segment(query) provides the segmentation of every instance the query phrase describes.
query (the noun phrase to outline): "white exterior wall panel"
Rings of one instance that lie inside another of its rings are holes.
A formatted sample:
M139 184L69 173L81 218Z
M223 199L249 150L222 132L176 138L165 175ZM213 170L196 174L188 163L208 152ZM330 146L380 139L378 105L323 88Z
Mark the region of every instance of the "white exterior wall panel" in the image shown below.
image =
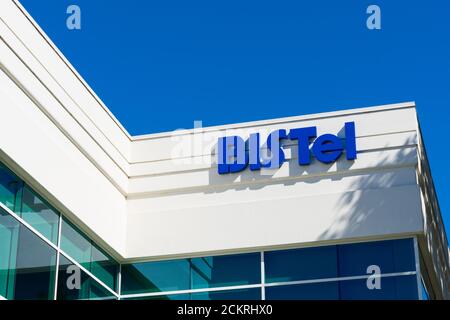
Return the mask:
M161 258L171 256L183 256L230 252L253 251L275 247L312 244L316 242L333 241L343 242L357 238L367 239L404 234L413 234L422 232L422 225L420 201L417 197L419 191L417 186L405 186L393 188L355 191L314 196L268 199L255 201L243 201L224 204L157 212L129 213L128 257L132 259L146 257Z
M183 159L167 159L171 148L179 148L174 139L163 134L140 137L133 149L133 156L141 162L131 165L133 174L129 182L128 213L128 257L134 259L141 257L186 256L193 254L235 252L243 249L252 250L289 245L379 236L419 233L423 231L422 210L416 176L417 156L417 125L416 114L413 104L394 105L389 108L351 110L343 112L272 120L236 125L205 128L203 132L197 131L196 135L203 135L198 141L192 138L193 143L204 143L182 154ZM219 136L238 134L245 139L253 132L264 132L268 134L275 129L289 129L308 126L317 126L318 134L329 133L338 134L343 138L341 131L347 121L354 121L356 126L358 157L355 161L347 161L343 155L336 163L327 165L314 160L309 166L298 166L297 161L297 145L289 140L284 147L287 161L278 170L246 171L224 175L218 175L214 151L214 146ZM203 150L210 150L210 154L198 153ZM164 142L168 144L167 150L162 150ZM192 132L177 135L192 136ZM195 163L203 158L207 163ZM157 150L150 154L148 150Z
M57 205L67 215L83 223L87 227L94 238L106 243L119 252L125 252L125 235L126 213L125 198L97 168L61 132L4 73L0 70L0 117L4 119L0 128L0 151L10 157L20 169L18 173L34 179L28 182L41 193L50 194L52 199L57 199ZM33 180L38 183L33 186Z

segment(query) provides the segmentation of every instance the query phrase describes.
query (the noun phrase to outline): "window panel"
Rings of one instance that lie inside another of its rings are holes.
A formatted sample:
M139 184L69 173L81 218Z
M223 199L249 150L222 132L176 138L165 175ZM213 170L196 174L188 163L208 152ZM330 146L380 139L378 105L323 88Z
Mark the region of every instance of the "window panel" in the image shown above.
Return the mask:
M338 282L334 281L329 281L331 282L314 283L294 285L287 285L268 287L265 288L265 294L267 300L339 300L339 287Z
M119 266L118 263L102 250L95 245L93 245L92 250L92 261L90 269L90 272L96 276L100 280L112 289L116 291L117 285L117 278Z
M98 282L93 279L90 279L90 295L89 299L92 300L117 300L117 298L112 294L104 287L98 283Z
M341 299L346 300L418 300L418 288L416 275L412 275L410 276L384 277L380 278L380 289L375 289L377 288L370 289L367 283L367 279L341 281L340 284Z
M62 255L60 257L58 279L57 300L109 300L116 299L114 295L113 295L96 281L92 278L80 268Z
M336 278L338 273L337 266L337 253L336 246L325 246L319 247L265 252L264 256L266 276L266 283L319 279L322 278Z
M192 293L190 295L192 300L261 300L261 288L251 288L249 289L242 289L219 291L206 292Z
M341 245L338 246L339 264L339 270L340 276L355 276L368 274L367 268L372 265L378 266L382 274L400 272L415 271L415 262L414 245L412 239L403 239L401 240L393 240Z
M58 241L60 215L41 197L14 175L10 170L0 163L0 201L17 214L43 236L56 245ZM119 266L110 256L97 246L74 225L63 217L61 229L61 249L93 274L100 280L115 291L117 287L117 278ZM31 263L33 260L26 260L27 256L19 250L20 243L26 243L25 231L18 232L21 224L2 210L0 232L0 294L9 297L20 294L22 283L21 279L32 278L32 273L20 272L15 268L15 263ZM36 263L40 263L39 258L45 259L50 254L40 251L37 247L35 251L30 245L29 254L36 256ZM95 293L95 287L93 283L91 291ZM96 291L101 291L105 288L100 286ZM55 270L55 258L52 266ZM56 253L52 252L52 259ZM41 287L38 282L36 288Z
M260 253L254 253L250 254L246 254L219 256L191 259L192 277L192 289L242 285L256 284L261 282L260 259Z
M155 262L140 263L134 264L122 265L122 270L121 274L122 280L122 294L130 294L150 292L159 292L166 291L185 290L190 288L190 265L188 259L182 259L178 260Z
M53 299L54 293L55 267L56 261L56 251L41 239L25 227L4 211L0 209L0 294L8 299L23 300L49 300Z
M1 163L0 164L0 202L13 211L16 211L17 197L19 195L19 191L22 185L21 180L15 176L12 172Z
M21 217L34 228L49 240L55 244L57 244L59 220L59 214L47 204L26 185L23 188L21 211Z
M61 236L61 249L71 257L85 268L89 270L90 269L90 265L92 253L92 244L90 240L76 227L71 223L64 218L62 219Z
M54 285L56 265L56 250L52 248L21 224L19 235L19 242L16 260L16 274L14 284L14 299L21 300L25 299L42 300L54 300ZM9 288L12 283L7 284Z
M255 284L260 283L260 253L247 254L209 257L189 259L184 259L167 261L142 263L126 265L122 265L122 294L184 290L215 287Z
M117 287L117 276L119 268L117 262L97 246L76 227L64 218L62 219L61 242L61 249L72 258L97 277L101 281L115 291Z
M16 258L18 240L19 228L20 225L18 221L1 208L0 210L0 295L6 298L11 295L8 295L8 279L10 272L10 268L14 273L14 266Z
M143 297L125 298L120 299L122 300L189 300L190 298L190 294L172 294L168 295L164 295L152 296Z

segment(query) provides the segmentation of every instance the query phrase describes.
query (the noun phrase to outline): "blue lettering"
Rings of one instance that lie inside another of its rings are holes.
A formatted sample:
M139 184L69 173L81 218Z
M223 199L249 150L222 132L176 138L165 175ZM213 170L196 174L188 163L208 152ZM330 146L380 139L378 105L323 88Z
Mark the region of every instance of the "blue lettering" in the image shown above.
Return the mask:
M312 151L315 157L320 161L327 164L331 163L337 160L341 155L343 150L343 146L341 140L337 136L330 134L325 134L318 137L314 142L312 147Z
M247 167L248 163L248 154L246 153L244 140L238 136L231 136L219 138L218 149L218 174L234 173L239 172L243 170Z
M271 168L279 168L283 164L285 160L285 156L284 152L281 147L281 140L286 139L288 136L285 129L280 129L282 130L277 130L273 132L268 136L267 141L268 150L270 151L270 161L266 164L264 164L264 167ZM277 145L271 145L274 141ZM278 153L276 150L272 150L278 147Z
M249 153L249 159L250 169L251 171L260 170L261 166L260 159L260 137L259 133L253 133L255 134L250 134L249 141L248 139Z
M319 161L326 164L332 163L338 160L341 155L345 152L347 160L355 160L357 156L355 126L355 122L347 122L345 125L345 142L335 135L331 134L324 134L317 137L317 127L294 128L290 130L289 134L283 129L273 131L267 138L267 147L269 155L268 159L261 159L260 154L260 137L259 133L251 133L247 142L248 148L248 153L246 150L246 143L240 136L231 136L218 138L218 173L221 174L233 173L243 171L248 165L253 172L262 168L279 168L285 162L285 155L280 143L284 139L297 140L298 146L298 161L299 165L309 165L311 162L311 153ZM315 137L311 149L310 144Z
M349 122L345 123L345 140L346 156L347 160L355 160L357 157L356 144L355 123L353 122Z
M317 132L316 127L307 127L305 128L291 129L289 133L289 138L292 140L298 140L298 161L299 165L309 165L311 161L310 158L310 154L309 147L310 139L317 137Z

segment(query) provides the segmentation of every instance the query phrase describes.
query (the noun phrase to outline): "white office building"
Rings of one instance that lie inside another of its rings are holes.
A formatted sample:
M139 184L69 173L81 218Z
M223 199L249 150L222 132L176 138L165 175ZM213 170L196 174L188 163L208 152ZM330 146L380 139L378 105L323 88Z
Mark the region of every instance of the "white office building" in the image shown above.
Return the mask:
M413 102L332 112L131 137L17 1L0 1L0 223L0 299L237 299L260 300L289 299L450 299L449 248L414 104ZM282 157L272 167L262 160L270 154Z

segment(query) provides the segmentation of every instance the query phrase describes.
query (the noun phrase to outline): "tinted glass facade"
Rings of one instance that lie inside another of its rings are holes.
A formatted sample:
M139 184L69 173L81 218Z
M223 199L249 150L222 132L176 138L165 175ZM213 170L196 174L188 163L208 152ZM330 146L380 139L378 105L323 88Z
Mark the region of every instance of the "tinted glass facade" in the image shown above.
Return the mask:
M251 285L259 284L261 281L260 264L260 253L247 254L186 259L148 263L128 264L122 265L122 294L135 294L200 289L234 286Z
M314 299L412 299L427 298L428 294L421 282L416 268L417 254L413 238L261 252L125 264L121 266L71 222L63 216L6 167L0 163L0 296L9 299L55 299L68 300L85 299L100 300L123 299L174 300L218 300L235 299L239 300Z
M263 298L268 300L327 299L333 300L372 299L419 299L419 290L414 243L414 239L400 239L371 242L286 250L201 258L131 264L122 265L122 299L191 299L216 300L231 299L258 300Z
M9 299L25 300L82 299L114 299L118 297L117 284L119 265L90 239L57 211L53 208L31 188L0 162L0 296Z

